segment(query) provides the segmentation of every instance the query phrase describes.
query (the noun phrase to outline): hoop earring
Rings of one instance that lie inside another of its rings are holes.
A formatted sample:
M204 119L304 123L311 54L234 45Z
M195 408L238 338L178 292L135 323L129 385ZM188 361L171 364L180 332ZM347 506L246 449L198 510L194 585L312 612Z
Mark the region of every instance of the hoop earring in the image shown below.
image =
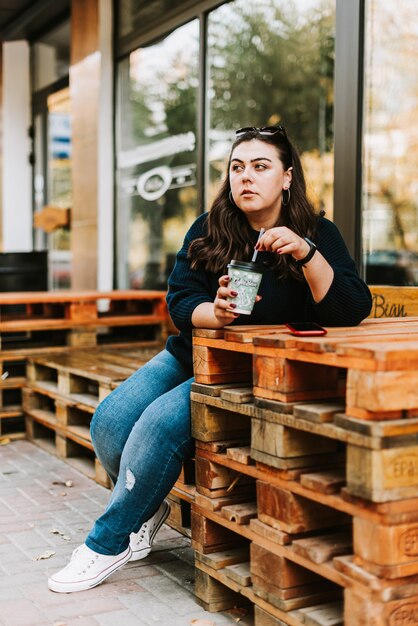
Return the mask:
M282 206L286 206L289 204L290 200L291 192L290 193L290 188L284 188L282 194ZM285 203L284 198L284 192L287 191L288 193L287 197L287 201Z
M231 204L234 206L237 206L234 200L232 195L232 191L230 191L228 196Z

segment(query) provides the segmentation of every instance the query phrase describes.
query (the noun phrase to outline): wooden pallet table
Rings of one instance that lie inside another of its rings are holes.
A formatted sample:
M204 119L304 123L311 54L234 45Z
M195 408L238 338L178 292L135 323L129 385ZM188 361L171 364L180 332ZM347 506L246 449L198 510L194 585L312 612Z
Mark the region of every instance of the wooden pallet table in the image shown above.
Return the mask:
M44 356L32 357L28 360L26 385L23 391L23 406L25 414L28 438L36 444L51 453L58 456L104 486L109 487L111 482L95 455L90 434L90 424L92 416L99 403L115 388L159 351L160 346L146 346L140 347L131 346L124 348L98 348L86 350L76 350L48 357ZM190 518L191 504L194 499L194 462L185 463L182 472L175 486L169 495L171 510L167 523L187 536L190 536Z
M284 332L283 326L272 329L235 328L197 333L195 362L196 382L192 392L193 433L201 440L197 445L196 464L204 469L198 474L193 519L196 527L196 564L203 574L195 591L207 608L214 610L221 597L219 583L255 604L256 626L283 624L339 624L377 626L413 623L418 597L418 491L416 485L417 406L416 377L418 338L417 318L401 320L368 320L355 329L331 329L326 337L300 340ZM234 495L233 482L243 485L241 474L256 480L256 499L233 506L226 495L211 498L207 490L223 477L230 500ZM230 355L240 355L242 379L250 383L253 399L247 388L246 402L235 401L243 389L234 390ZM251 432L250 462L239 463L240 446L230 442L216 447L221 439L242 436L242 431ZM247 553L238 564L228 563L220 550L242 550L242 541L247 541ZM214 580L218 582L213 602L207 592ZM248 523L238 523L239 515L252 510ZM235 577L237 568L243 577L239 585ZM316 593L330 594L312 600Z

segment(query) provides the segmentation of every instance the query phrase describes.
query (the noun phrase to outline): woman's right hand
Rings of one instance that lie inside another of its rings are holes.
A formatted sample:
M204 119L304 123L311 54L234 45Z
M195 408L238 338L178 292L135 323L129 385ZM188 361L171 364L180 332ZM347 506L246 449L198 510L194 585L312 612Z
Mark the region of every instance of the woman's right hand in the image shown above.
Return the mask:
M230 278L228 275L224 275L219 278L219 287L214 302L214 314L216 318L222 326L228 325L240 315L234 311L236 304L227 300L227 296L233 298L238 295L236 291L232 290L229 286Z

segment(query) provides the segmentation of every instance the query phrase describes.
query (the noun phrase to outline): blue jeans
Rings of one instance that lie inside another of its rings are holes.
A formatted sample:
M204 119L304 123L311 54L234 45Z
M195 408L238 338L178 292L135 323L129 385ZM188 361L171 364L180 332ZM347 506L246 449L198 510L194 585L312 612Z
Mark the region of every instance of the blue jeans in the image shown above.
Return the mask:
M190 391L193 380L174 356L165 349L124 382L100 403L91 421L91 434L96 453L115 486L104 514L97 519L86 540L88 547L101 554L114 555L121 553L129 546L129 533L138 531L143 523L155 513L179 476L183 460L191 457L194 452L194 442L191 436L191 425Z

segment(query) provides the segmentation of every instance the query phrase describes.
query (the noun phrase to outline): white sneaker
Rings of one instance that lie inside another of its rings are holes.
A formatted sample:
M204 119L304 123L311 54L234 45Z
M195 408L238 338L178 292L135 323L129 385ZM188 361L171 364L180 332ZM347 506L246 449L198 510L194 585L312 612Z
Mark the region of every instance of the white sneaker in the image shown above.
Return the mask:
M135 561L145 558L151 551L153 541L158 531L170 513L170 507L167 501L164 500L155 514L143 524L137 533L131 533L130 538L130 546L132 553L130 560Z
M90 549L86 544L83 544L75 549L68 565L48 579L48 588L54 592L65 593L75 592L89 589L98 585L114 572L120 568L129 561L131 554L130 546L122 553L118 555L102 555Z

